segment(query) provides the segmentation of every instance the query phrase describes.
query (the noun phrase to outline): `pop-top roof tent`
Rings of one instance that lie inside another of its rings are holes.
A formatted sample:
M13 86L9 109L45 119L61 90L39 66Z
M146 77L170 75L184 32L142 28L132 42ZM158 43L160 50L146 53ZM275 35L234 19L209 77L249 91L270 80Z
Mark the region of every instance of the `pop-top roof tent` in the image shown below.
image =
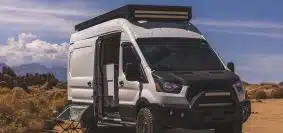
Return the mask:
M127 5L111 11L96 17L81 23L75 26L75 31L80 31L109 20L117 18L122 18L126 19L130 21L137 21L141 20L152 21L157 21L178 22L182 22L187 23L191 20L192 16L192 7L180 6L173 6L153 5Z

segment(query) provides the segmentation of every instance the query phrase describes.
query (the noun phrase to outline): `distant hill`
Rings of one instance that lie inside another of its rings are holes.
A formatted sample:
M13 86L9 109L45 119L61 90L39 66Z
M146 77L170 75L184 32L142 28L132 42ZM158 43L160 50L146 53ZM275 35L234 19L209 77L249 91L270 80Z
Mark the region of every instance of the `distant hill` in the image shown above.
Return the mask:
M278 84L281 86L283 86L283 81Z
M6 63L0 63L0 73L4 72L3 71L3 67L8 65L4 64Z
M51 73L55 74L56 78L61 81L66 81L67 79L67 68L63 67L56 67L48 68L45 66L39 63L32 63L28 64L24 64L19 66L15 66L11 68L15 71L15 73L18 75L25 75L27 73L33 74L38 73L40 74L45 73Z

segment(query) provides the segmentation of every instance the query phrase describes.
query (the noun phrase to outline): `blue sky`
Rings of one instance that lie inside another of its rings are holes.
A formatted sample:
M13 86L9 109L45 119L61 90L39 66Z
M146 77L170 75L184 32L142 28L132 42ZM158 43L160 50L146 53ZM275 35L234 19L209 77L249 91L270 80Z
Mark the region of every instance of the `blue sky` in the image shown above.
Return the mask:
M153 4L193 6L193 18L192 23L196 25L204 34L213 47L221 56L225 62L231 61L235 62L237 71L244 80L251 82L258 82L267 81L274 82L283 81L283 16L282 9L283 1L277 0L270 1L266 0L249 1L239 0L235 1L221 0L162 0L103 0L59 0L61 1L53 0L1 0L0 5L0 30L0 46L2 47L0 51L0 61L5 62L11 65L18 65L23 63L38 62L48 65L54 64L63 66L66 62L66 54L67 44L69 41L69 37L73 30L74 25L89 18L126 4Z

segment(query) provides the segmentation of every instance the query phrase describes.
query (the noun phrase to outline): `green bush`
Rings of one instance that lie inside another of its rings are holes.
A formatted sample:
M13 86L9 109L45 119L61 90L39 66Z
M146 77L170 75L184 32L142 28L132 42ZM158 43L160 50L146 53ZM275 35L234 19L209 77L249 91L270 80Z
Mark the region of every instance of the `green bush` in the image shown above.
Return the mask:
M251 98L256 99L266 99L267 97L266 93L262 90L261 91L257 91L253 94L252 94Z

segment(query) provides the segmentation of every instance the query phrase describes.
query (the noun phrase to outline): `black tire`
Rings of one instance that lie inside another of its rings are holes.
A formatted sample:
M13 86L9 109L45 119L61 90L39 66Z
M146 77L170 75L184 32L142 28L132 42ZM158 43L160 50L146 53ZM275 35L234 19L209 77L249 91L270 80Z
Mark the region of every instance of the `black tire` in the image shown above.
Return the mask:
M215 133L242 133L242 124L240 122L236 122L238 123L227 124L220 126L215 129Z
M163 129L162 127L154 117L151 111L149 111L151 110L147 108L144 108L140 109L137 116L136 133L163 133Z
M83 131L83 133L94 133L96 132L98 127L97 124L97 119L94 117L90 117L92 118L83 118L80 123L81 127Z
M98 123L97 117L93 115L95 114L94 113L93 106L90 106L84 113L81 119L81 120L80 124L83 131L83 133L97 133L98 127L97 123Z

